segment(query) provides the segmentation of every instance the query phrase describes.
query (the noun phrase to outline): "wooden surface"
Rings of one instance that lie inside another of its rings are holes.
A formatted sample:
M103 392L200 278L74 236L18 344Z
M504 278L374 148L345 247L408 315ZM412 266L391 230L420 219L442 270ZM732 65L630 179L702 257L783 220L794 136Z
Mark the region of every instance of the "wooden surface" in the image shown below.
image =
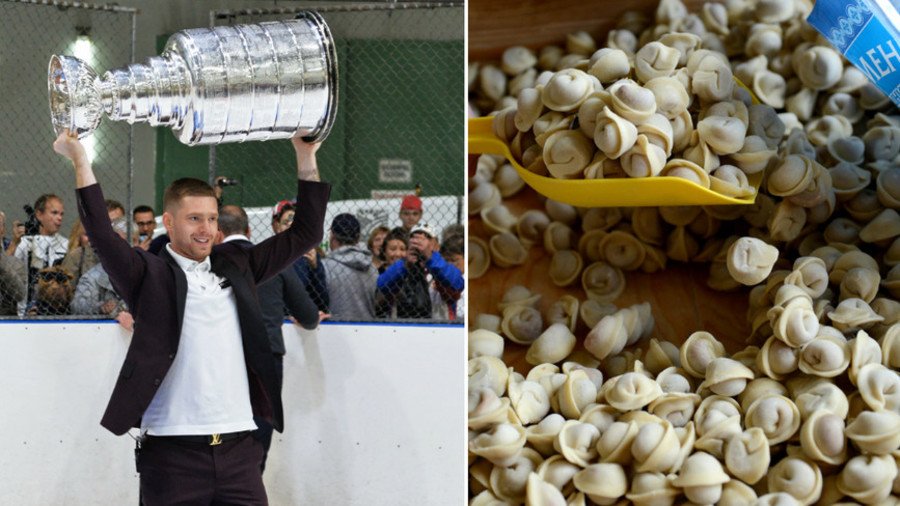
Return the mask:
M551 44L564 44L566 34L581 30L587 31L600 43L604 42L607 32L615 26L616 21L622 13L631 9L646 12L651 19L659 0L592 1L564 0L469 0L468 5L468 37L469 59L473 61L498 60L504 49L514 45L522 45L535 49ZM690 12L697 12L703 1L693 0L684 0Z
M746 321L748 289L726 293L714 291L706 286L709 264L684 264L669 262L667 269L659 273L626 272L626 291L614 302L619 308L643 302L650 302L656 323L652 336L680 344L694 331L703 330L710 332L725 344L727 351L734 352L742 349L750 328ZM492 266L484 276L469 281L469 303L468 312L471 323L479 313L501 314L496 306L510 287L519 284L543 295L537 306L544 315L551 304L564 294L570 294L584 301L586 296L579 282L565 288L556 287L550 280L548 274L551 255L539 245L530 248L528 261L522 266L505 269ZM529 208L542 208L539 196L527 187L515 197L503 202L514 214L519 215ZM506 340L505 358L507 364L524 373L531 367L524 359L527 348ZM470 234L485 238L489 237L480 217L470 217ZM589 329L580 321L576 335L579 340L576 349L583 349L582 342Z

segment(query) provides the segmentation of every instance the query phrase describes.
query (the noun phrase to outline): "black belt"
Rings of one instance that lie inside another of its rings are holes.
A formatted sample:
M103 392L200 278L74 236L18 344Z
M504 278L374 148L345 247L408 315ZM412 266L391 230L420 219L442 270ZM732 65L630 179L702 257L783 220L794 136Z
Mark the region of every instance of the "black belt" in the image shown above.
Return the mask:
M230 441L240 439L250 434L250 431L237 432L221 434L201 435L158 436L148 435L151 438L163 440L174 443L192 445L204 445L215 446Z

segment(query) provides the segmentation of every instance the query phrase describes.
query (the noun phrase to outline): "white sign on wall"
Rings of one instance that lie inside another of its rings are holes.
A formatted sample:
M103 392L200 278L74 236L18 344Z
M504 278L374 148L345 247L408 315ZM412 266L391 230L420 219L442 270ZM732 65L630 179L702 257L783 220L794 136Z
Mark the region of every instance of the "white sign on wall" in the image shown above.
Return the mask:
M412 163L410 160L398 159L381 159L379 162L379 183L408 183L412 182Z

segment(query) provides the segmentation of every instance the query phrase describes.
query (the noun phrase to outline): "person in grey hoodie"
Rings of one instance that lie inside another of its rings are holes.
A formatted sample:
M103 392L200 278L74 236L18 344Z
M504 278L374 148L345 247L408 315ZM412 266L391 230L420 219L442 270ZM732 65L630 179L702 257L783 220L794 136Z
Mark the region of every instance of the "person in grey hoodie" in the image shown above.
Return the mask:
M378 273L372 262L371 252L364 246L359 246L360 232L360 224L356 217L348 213L341 213L333 219L329 238L330 252L322 261L325 267L327 286L330 301L329 310L332 320L345 320L358 321L375 319L375 307L374 300Z
M121 313L127 311L127 306L114 289L108 275L101 264L99 262L82 274L78 280L76 290L70 306L71 315L108 315L117 319ZM125 219L120 217L112 221L113 228L123 240L126 236L127 224ZM127 329L131 325L120 322Z

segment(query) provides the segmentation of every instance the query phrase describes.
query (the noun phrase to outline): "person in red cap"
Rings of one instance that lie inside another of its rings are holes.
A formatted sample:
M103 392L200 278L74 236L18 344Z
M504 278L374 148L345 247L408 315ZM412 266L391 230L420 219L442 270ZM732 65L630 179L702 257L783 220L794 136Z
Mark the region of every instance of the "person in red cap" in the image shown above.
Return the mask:
M422 202L420 198L412 193L404 197L402 201L399 215L404 229L409 232L419 223L422 217Z

